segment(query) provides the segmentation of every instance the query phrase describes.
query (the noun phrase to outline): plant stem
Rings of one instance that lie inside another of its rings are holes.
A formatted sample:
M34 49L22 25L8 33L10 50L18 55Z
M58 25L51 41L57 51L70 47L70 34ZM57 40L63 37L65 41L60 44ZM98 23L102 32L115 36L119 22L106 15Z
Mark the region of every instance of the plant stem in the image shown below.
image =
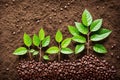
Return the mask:
M28 51L29 57L31 61L32 59L32 57L30 52ZM30 50L30 47L28 47L28 50Z
M87 54L90 54L90 33L91 33L90 31L87 35Z
M42 47L40 45L39 50L39 61L41 61L42 54L41 51Z
M60 52L61 50L60 43L58 44L59 48L58 59L59 62L61 57Z

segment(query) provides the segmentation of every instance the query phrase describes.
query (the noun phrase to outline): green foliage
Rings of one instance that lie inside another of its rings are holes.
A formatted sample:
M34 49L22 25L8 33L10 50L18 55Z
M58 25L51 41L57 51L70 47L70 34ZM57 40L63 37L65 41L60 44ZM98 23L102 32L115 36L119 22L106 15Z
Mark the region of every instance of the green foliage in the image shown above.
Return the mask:
M39 32L39 39L42 41L43 40L45 36L45 33L42 27Z
M90 13L87 9L85 9L82 15L82 22L86 27L87 25L87 27L91 25L92 21L92 17Z
M85 44L78 44L80 45L76 45L75 50L75 54L77 54L81 52L85 49Z
M33 53L33 57L34 56L39 54L39 51L34 51Z
M29 52L32 53L36 50L33 49L30 49Z
M27 49L24 47L20 47L16 49L13 53L15 55L25 55L27 53Z
M80 43L85 43L86 42L86 38L80 35L75 35L77 36L73 36L72 39L72 40L77 42Z
M88 28L86 27L81 23L75 22L76 27L80 33L85 34L89 33L88 32Z
M101 44L96 44L93 46L93 50L98 53L107 53L107 51L105 47Z
M100 28L100 30L96 32L90 37L91 41L100 41L106 38L110 35L112 31L107 29L102 28L101 30Z
M61 46L62 48L66 48L70 43L71 42L71 38L66 38L66 39L62 41Z
M59 43L63 40L63 36L60 30L58 30L55 36L55 40Z
M24 44L28 47L30 47L32 45L32 41L29 35L25 33L24 34L23 38Z
M100 29L102 25L102 19L98 19L94 21L93 21L91 25L90 26L90 31L92 32L96 31Z
M62 48L61 51L61 53L66 54L72 54L74 52L69 48Z
M50 60L49 56L48 55L44 55L43 58L45 60Z
M35 34L34 33L33 40L33 44L38 47L40 45L40 41L39 37Z
M52 47L48 48L50 49L47 49L46 53L51 54L55 54L59 52L59 48L55 46Z
M87 53L88 51L90 46L90 42L93 41L100 41L106 38L110 35L112 31L107 29L101 28L102 26L102 21L104 20L100 19L97 19L93 21L92 15L90 13L87 9L85 9L82 15L82 23L76 22L75 23L75 27L73 26L68 26L68 28L69 32L73 35L72 40L78 43L75 48L75 54L79 54L81 52L85 49L85 45L86 43ZM104 46L98 44L94 46L93 49L95 52L100 53L107 53L107 51Z
M28 48L22 47L16 49L13 53L15 55L24 55L28 52L31 59L30 53L31 54L34 56L37 56L35 55L41 54L41 51L42 47L45 47L49 45L50 41L50 36L45 37L45 33L43 29L44 28L40 29L38 36L39 35L38 37L35 33L33 36L33 40L31 38L28 34L24 33L23 39L24 43ZM32 43L33 42L33 45L37 47L40 51L40 52L40 53L39 52L39 51L35 50L36 49L31 49Z
M47 49L46 52L48 54L58 54L58 55L60 59L60 53L65 54L72 54L73 52L74 51L69 48L68 49L68 45L71 43L71 39L72 40L78 43L75 48L75 54L78 54L82 52L85 48L86 47L88 53L90 48L91 47L90 42L95 42L100 41L106 38L110 35L112 31L108 29L102 28L101 29L102 25L102 21L104 20L100 19L97 19L93 21L92 15L90 13L87 9L85 9L82 15L82 20L81 24L80 22L75 22L75 26L68 26L68 28L69 32L74 36L71 38L67 38L63 40L63 35L61 31L59 30L57 31L55 35L55 39L58 44L58 46L53 46ZM35 33L33 36L33 39L31 39L31 38L28 34L24 33L23 39L24 43L27 47L28 48L22 47L20 47L16 49L13 53L15 55L25 55L27 52L32 54L34 56L40 54L41 56L41 49L44 47L48 46L50 42L50 36L45 36L45 32L43 28L41 28L39 32L38 37ZM107 53L107 49L101 44L95 44L93 47L93 49L95 52L104 54ZM33 45L37 47L40 51L34 50L36 49L31 49L32 43L33 41ZM46 55L42 56L43 59L46 60L50 60L48 55Z
M47 37L43 39L42 43L42 47L45 47L49 45L50 41L50 36L47 36Z
M68 29L71 34L75 36L78 35L79 35L79 31L77 30L78 29L72 26L68 26Z
M60 60L60 56L61 52L63 54L72 54L74 52L69 48L67 48L68 46L71 42L71 38L67 38L63 40L63 36L60 30L58 30L55 36L55 39L58 44L58 48L57 46L53 46L47 49L46 53L51 54L58 54L59 58L58 56L58 60Z

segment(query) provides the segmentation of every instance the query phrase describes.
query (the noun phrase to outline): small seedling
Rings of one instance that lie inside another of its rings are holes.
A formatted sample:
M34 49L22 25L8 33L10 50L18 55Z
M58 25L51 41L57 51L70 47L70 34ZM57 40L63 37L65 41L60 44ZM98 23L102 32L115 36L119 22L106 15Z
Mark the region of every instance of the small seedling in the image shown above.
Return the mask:
M25 55L28 51L30 59L32 59L32 56L33 55L34 56L39 54L39 61L41 61L42 54L41 51L42 48L48 46L50 42L50 36L45 37L45 33L43 29L40 29L39 34L39 35L38 37L35 33L33 36L33 41L28 34L24 33L23 40L24 40L24 44L28 47L27 48L25 47L21 47L16 49L13 54L16 55ZM40 51L36 51L35 49L30 49L31 45L32 47L32 41L35 47L36 46L39 50ZM46 59L44 56L43 59ZM31 52L32 54L31 56Z
M58 46L53 46L48 49L47 49L46 53L51 54L58 54L58 61L60 61L60 57L61 55L60 56L61 53L66 54L70 54L74 52L69 48L66 47L71 43L71 38L67 38L64 40L63 41L63 36L60 30L58 30L55 36L55 39L58 44Z
M36 46L39 50L39 61L41 61L42 57L42 52L41 52L43 47L45 47L49 45L50 41L50 36L46 36L45 38L45 31L42 29L44 28L40 29L39 34L39 35L38 37L35 33L33 37L33 42L34 46Z
M112 31L104 28L101 28L102 24L102 19L98 19L93 21L93 19L89 11L85 9L82 15L82 23L76 22L75 21L75 26L77 27L72 26L68 26L69 32L73 35L72 40L79 43L80 44L76 45L75 50L75 54L77 54L81 52L85 49L85 44L87 49L87 54L91 53L90 52L91 45L89 44L93 41L94 42L100 41L104 39L109 36ZM96 44L93 46L93 50L98 53L107 53L107 51L105 47L101 44ZM88 38L85 38L86 37Z
M13 52L14 55L25 55L27 53L29 54L30 59L32 59L32 56L31 53L35 54L37 51L34 50L34 49L30 49L31 45L32 45L32 40L28 34L24 33L23 40L26 47L20 47L16 49L16 50ZM27 48L26 47L27 47ZM35 53L34 53L35 52Z

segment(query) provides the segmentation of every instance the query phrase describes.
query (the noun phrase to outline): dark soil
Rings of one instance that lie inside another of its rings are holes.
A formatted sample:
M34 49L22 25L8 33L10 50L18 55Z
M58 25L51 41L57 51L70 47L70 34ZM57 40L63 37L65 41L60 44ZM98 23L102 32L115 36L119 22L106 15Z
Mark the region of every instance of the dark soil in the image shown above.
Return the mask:
M58 28L64 33L64 38L72 36L68 33L67 26L70 25L74 25L75 20L76 21L81 22L81 15L84 9L86 8L90 11L94 18L95 19L99 18L103 18L103 25L104 27L112 30L113 31L111 35L104 41L104 45L106 46L108 50L108 54L104 55L97 55L93 52L90 52L93 54L99 57L101 60L104 59L106 60L113 65L114 65L117 70L117 75L119 80L120 78L120 52L119 54L120 48L120 24L119 26L120 18L120 5L119 0L76 0L72 2L71 1L73 0L0 0L0 55L0 80L17 80L17 76L15 68L15 66L20 60L21 59L17 56L12 55L12 53L15 49L23 44L22 38L24 33L25 32L31 35L31 37L33 33L37 33L42 26L45 30L47 35L49 34L51 37L52 42L51 40L50 46L55 45L57 44L54 40L54 36ZM75 60L76 58L73 54L68 57L71 60ZM73 42L70 46L73 50L74 48L74 43ZM78 56L77 58L81 58L81 53L80 55L76 55ZM53 56L53 60L57 58L56 56ZM63 56L64 59L67 56Z

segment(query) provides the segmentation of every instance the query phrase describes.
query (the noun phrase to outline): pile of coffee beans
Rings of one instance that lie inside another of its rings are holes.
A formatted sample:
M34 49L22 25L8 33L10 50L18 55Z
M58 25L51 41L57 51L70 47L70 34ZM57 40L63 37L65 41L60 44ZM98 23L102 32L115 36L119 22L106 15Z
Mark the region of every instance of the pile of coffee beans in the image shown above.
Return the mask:
M18 64L17 69L19 76L22 80L114 80L116 71L115 70L114 66L109 65L105 60L101 61L96 57L95 56L90 54L91 55L86 55L81 59L73 61L66 60L59 62L56 61L52 62L45 63L33 61L23 61Z

